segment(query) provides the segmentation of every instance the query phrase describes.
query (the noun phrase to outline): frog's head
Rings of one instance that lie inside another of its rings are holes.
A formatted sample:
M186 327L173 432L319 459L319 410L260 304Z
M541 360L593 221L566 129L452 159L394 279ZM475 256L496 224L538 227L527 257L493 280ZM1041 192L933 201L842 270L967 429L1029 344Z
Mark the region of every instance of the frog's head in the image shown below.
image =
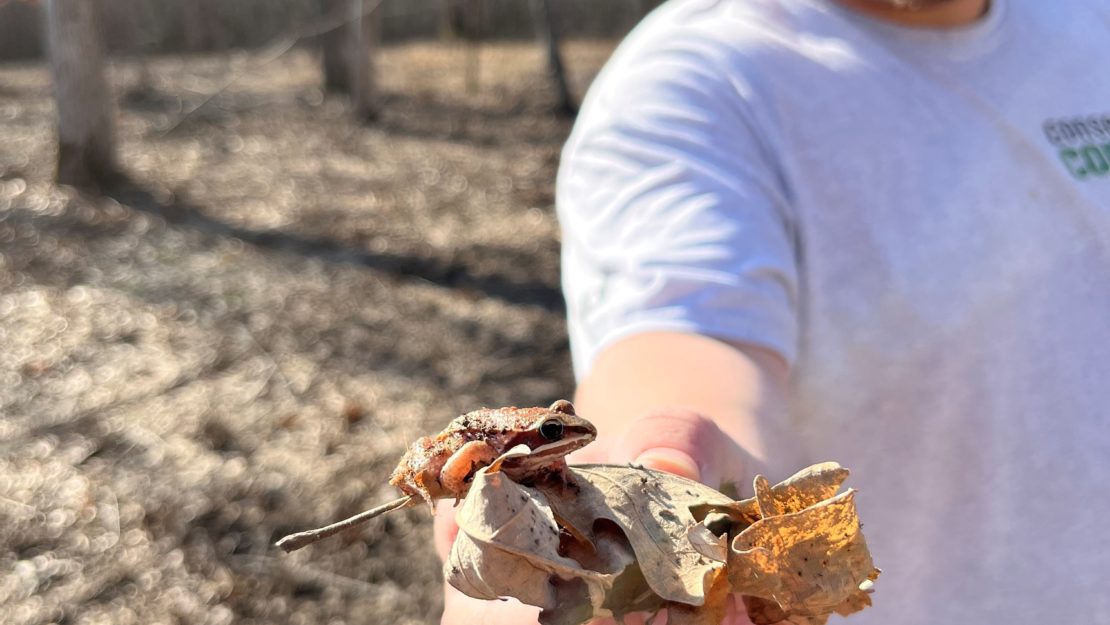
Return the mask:
M507 448L522 444L532 449L532 459L547 458L555 460L592 442L596 437L597 431L593 424L576 414L572 404L565 400L558 400L546 409L539 408L528 410L529 421L511 441Z
M526 455L514 454L495 463L512 479L521 483L531 483L554 474L565 478L567 465L565 458L567 454L592 442L597 436L596 428L588 421L576 415L573 407L568 401L559 400L547 408L511 408L512 435L502 439L504 446L498 453L513 451L522 444L531 451Z
M568 400L557 400L546 410L547 414L540 416L529 429L535 433L534 439L538 444L529 444L534 453L542 448L557 448L564 454L592 442L597 437L597 430L593 424L576 414L573 406Z

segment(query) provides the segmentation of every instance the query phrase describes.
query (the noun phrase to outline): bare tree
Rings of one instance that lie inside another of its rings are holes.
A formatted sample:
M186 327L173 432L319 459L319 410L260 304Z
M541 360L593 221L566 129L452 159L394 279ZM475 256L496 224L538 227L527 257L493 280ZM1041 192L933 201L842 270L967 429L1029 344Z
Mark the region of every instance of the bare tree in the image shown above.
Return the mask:
M114 106L106 76L103 47L99 35L94 2L87 0L48 0L47 5L47 35L58 121L58 183L79 186L88 186L109 182L116 175Z
M185 43L187 49L193 51L225 48L229 46L231 37L220 15L220 5L218 0L188 0L181 4Z
M464 78L466 93L473 95L478 92L481 75L481 43L485 34L485 0L440 0L440 38L463 42L466 56L464 74Z
M319 0L319 7L321 15L326 19L343 20L343 24L322 34L320 38L324 76L324 89L329 92L346 94L350 92L349 58L350 48L348 44L350 36L348 26L345 22L346 9L349 4L350 0Z
M457 15L458 0L440 0L440 8L439 35L441 39L447 39L454 38L459 31L458 25L459 21Z
M466 87L467 93L474 94L478 91L481 78L481 46L484 33L483 34L485 4L484 0L464 0L464 37L467 42Z
M537 36L546 50L548 69L557 97L557 109L562 115L573 116L577 113L577 107L568 85L565 69L560 49L559 38L555 22L551 0L532 0L533 19Z
M335 19L339 24L321 36L325 90L330 92L350 94L354 115L361 120L373 120L379 115L381 105L374 62L380 38L380 0L320 0L320 7L325 16Z
M377 6L382 0L351 0L352 33L351 38L352 55L351 72L351 95L354 114L360 120L368 121L376 119L380 113L381 104L374 61L380 42L380 12Z

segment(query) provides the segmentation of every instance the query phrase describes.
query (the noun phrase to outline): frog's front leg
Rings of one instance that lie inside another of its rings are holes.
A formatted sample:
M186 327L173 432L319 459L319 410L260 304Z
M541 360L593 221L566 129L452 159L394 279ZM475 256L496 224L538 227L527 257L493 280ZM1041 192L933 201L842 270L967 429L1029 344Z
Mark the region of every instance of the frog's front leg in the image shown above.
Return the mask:
M477 468L491 464L498 456L496 450L484 440L474 440L466 443L449 457L440 471L439 482L459 499L469 487L467 482Z
M563 486L577 491L578 486L573 476L565 459L561 459L558 463L553 466L554 471L562 485Z

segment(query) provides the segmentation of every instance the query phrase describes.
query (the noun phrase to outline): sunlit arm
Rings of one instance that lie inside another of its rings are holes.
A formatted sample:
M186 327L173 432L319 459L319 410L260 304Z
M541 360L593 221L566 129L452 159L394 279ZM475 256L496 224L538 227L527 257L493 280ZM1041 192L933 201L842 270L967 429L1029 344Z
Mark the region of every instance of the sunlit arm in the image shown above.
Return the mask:
M788 364L773 351L749 345L736 345L693 334L662 332L634 335L604 349L578 387L575 403L580 413L593 421L599 430L598 440L572 459L579 462L628 462L649 447L663 446L690 449L699 466L702 481L716 487L720 481L735 481L746 493L755 474L762 473L774 481L787 476L806 464L794 437L783 426L788 376ZM690 428L691 413L705 416L718 427L700 425Z

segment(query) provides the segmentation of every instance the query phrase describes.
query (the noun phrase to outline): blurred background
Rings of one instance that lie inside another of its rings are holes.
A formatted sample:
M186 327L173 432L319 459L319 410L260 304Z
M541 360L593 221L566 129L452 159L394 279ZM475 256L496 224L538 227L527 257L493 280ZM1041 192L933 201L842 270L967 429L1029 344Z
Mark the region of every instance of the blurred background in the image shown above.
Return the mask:
M558 266L558 227L552 209L555 170L577 103L620 37L657 3L636 0L0 0L0 623L7 625L288 623L302 625L435 623L440 611L441 570L431 549L431 517L424 506L398 512L292 555L282 556L270 545L285 533L325 524L396 496L387 477L408 442L479 406L542 405L572 393Z

